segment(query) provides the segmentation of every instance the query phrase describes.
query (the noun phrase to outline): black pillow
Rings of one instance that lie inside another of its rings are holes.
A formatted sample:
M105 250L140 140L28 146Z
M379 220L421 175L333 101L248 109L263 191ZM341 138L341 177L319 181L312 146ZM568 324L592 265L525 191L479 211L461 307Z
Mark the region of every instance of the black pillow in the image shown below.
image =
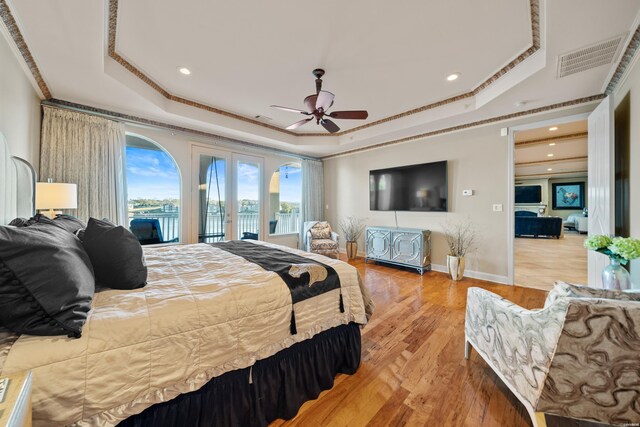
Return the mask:
M95 289L95 283L91 263L78 238L59 227L44 223L39 223L26 227L0 227L0 325L18 333L49 336L58 335L66 335L79 338L88 314Z
M82 242L93 266L97 285L114 289L137 289L146 285L147 275L147 268L142 248L136 237L124 227L115 225L106 220L101 220L90 218L82 238Z
M64 214L58 214L53 220L53 224L58 226L75 235L79 230L86 228L86 224L84 222L73 216Z

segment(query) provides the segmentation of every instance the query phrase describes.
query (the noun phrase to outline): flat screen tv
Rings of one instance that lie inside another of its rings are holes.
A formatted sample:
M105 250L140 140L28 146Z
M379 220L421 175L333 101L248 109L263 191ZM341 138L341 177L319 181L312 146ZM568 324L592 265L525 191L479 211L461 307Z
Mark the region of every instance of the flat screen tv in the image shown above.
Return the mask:
M529 204L534 204L541 203L542 199L542 187L539 185L523 185L515 187L515 204L521 203L522 204L528 203Z
M447 211L448 194L447 177L447 161L420 164L370 171L369 181L370 189L370 210L377 211Z

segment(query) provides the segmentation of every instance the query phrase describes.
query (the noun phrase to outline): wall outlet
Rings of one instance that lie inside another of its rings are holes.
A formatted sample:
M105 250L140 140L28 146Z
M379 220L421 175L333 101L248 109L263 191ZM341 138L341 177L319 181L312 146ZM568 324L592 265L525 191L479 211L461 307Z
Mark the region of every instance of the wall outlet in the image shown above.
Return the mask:
M465 189L467 190L463 190L462 193L463 196L472 196L473 194L473 190L469 189Z
M493 212L502 212L503 210L503 205L501 204L493 204Z

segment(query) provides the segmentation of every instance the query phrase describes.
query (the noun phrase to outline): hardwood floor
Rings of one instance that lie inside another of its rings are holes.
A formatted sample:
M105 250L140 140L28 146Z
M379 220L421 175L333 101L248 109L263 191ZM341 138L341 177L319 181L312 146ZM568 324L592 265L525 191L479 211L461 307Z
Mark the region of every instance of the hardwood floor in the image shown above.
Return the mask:
M588 283L587 250L582 246L586 235L578 234L574 232L565 232L565 239L521 238L515 238L515 283L521 286L545 290L551 290L556 279L572 283L584 284Z
M527 308L542 307L547 292L528 288L499 285L467 278L460 282L452 282L442 273L428 272L422 277L414 271L364 263L363 259L359 258L352 262L359 270L377 306L371 322L363 329L362 363L357 373L351 376L339 374L332 389L322 393L318 399L305 403L296 418L288 421L277 420L271 426L471 426L475 427L504 426L513 427L530 426L531 422L525 409L474 350L469 361L463 358L466 292L469 287L476 286L487 289ZM552 417L547 417L549 427L595 425Z

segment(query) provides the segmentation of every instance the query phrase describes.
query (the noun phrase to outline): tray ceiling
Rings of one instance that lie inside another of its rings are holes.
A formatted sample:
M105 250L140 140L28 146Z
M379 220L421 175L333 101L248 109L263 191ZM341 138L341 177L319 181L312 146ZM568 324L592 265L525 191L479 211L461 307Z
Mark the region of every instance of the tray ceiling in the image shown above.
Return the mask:
M288 0L277 2L204 2L192 0L178 3L165 0L106 0L102 2L64 0L0 0L0 6L10 10L28 53L41 72L41 79L51 97L169 124L305 154L324 156L440 132L540 111L595 102L610 82L620 59L636 30L640 3L636 0L618 0L614 9L604 0L567 0L560 2L526 0L373 2L328 2L317 8ZM270 103L302 108L302 99L314 91L312 68L325 67L324 88L336 93L335 109L369 109L368 121L337 121L344 132L330 137L313 123L292 133L281 129L300 117L269 108ZM612 63L559 79L556 75L557 57L563 54L622 34L625 48ZM454 72L462 73L458 81L446 82L446 76ZM183 65L193 72L185 77L176 71ZM255 121L255 115L270 117L270 122ZM8 31L16 41L16 28Z

